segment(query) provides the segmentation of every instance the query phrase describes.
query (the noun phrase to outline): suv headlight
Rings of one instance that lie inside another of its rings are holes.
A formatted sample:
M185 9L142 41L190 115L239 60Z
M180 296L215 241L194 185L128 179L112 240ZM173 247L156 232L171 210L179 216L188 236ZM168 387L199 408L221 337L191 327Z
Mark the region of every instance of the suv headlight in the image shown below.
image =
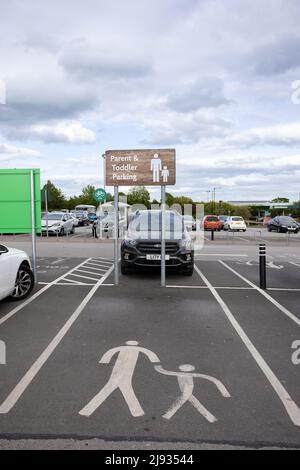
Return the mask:
M181 242L181 247L187 250L191 250L192 248L192 240L188 238L184 239L182 239Z

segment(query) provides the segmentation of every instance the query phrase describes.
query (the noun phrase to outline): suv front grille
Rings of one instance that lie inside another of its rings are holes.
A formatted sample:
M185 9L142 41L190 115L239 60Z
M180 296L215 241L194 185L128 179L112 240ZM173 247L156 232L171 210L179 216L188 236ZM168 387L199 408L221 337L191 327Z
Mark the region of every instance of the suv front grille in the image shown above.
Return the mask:
M137 246L138 251L142 253L146 253L150 254L151 253L156 254L160 254L161 252L161 243L158 241L150 241L148 242L139 242ZM177 252L179 248L179 246L177 242L170 242L166 241L166 253L171 254L173 254Z

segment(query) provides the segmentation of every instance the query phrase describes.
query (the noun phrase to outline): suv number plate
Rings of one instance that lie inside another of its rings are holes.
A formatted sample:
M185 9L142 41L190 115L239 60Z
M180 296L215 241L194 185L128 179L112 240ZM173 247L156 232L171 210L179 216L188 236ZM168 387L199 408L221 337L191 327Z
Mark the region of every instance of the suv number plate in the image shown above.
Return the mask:
M146 257L147 260L159 260L157 261L161 260L161 255L159 254L147 254ZM165 255L165 259L168 260L170 259L170 256L169 255Z

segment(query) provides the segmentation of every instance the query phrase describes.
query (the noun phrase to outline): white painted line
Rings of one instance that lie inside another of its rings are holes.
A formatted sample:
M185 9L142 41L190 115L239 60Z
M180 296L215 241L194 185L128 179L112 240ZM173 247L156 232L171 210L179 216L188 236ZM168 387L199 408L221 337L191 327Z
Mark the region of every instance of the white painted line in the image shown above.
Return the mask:
M300 289L296 288L268 288L268 290L275 291L292 291L290 292L294 291L299 292L300 290Z
M167 288L179 288L196 289L207 289L207 286L195 286L191 285L193 286L185 285L166 285Z
M292 261L288 262L292 265L296 266L300 268L300 264L294 263L296 262L290 262Z
M50 261L50 265L53 265L61 263L63 260L64 262L64 258L59 258L55 260L51 262Z
M215 289L222 290L227 290L225 289L232 290L253 290L253 287L249 287L233 286L222 286L218 287L214 286Z
M78 272L82 272L87 274L98 275L101 277L101 275L105 273L104 271L103 273L97 272L92 272L85 269L78 269L77 268L76 273ZM97 281L99 278L98 276ZM82 267L85 268L85 266Z
M244 331L231 312L227 305L222 299L216 290L196 265L195 268L196 271L208 287L230 322L233 327L252 356L259 367L260 368L280 399L288 414L291 420L296 426L300 426L300 410L280 381L273 372Z
M87 262L84 266L84 268L86 268L97 271L106 271L107 268L111 266L103 266L99 268L97 266L97 268L89 263L87 265Z
M58 333L34 363L0 406L0 414L8 413L14 406L19 399L51 355L67 333L96 292L100 286L113 270L113 265L104 277L96 283L77 308Z
M74 287L81 286L94 286L95 284L96 283L91 283L77 282L76 280L76 284L74 280L74 282L66 283L61 282L56 285L61 286L76 286Z
M63 279L68 275L78 268L82 266L85 262L89 260L91 258L88 258L88 259L81 263L76 266L69 271L48 284L30 297L26 300L13 309L0 319L0 325L2 324L18 312L23 308L25 307L38 297L52 286L62 279Z
M236 239L237 237L240 241L241 240L245 242L250 243L250 240L247 239L242 237L243 236L235 236L234 238Z
M300 326L300 319L298 318L292 313L269 295L268 293L261 289L246 278L229 266L224 262L220 260L219 259L219 263L220 263L229 270L245 282L255 289L268 300L293 321L299 326Z
M66 278L62 281L66 281L65 282L70 284L71 285L80 285L80 282L79 282L75 280L70 280ZM57 285L61 285L61 281L57 283Z
M107 261L100 259L99 260L94 258L93 258L88 262L91 264L95 264L97 266L102 264L111 266L112 265L114 264L110 261L109 260Z
M72 273L71 276L75 276L75 277L87 279L96 281L100 280L97 278L93 278L88 276L80 275L79 275Z
M248 257L248 255L246 254L232 254L220 253L203 253L195 255L195 257L200 256L217 256L222 257L222 256L239 257Z

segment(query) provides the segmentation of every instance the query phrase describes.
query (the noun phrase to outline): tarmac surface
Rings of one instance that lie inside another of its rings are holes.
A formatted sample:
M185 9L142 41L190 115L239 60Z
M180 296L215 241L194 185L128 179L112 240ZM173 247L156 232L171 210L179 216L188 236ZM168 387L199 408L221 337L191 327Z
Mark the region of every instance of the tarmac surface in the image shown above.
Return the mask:
M161 289L159 271L140 271L120 278L120 286L113 286L112 242L63 239L38 240L38 283L32 296L23 303L0 302L0 339L6 343L7 365L0 365L0 448L118 448L122 449L159 448L300 448L300 365L292 362L293 344L300 339L300 237L286 239L284 234L266 234L268 258L266 292L259 290L258 283L258 240L250 233L248 242L236 239L229 243L222 232L219 239L207 242L196 255L194 275L190 278L171 272L167 274L167 287ZM12 236L8 245L22 247L30 241ZM63 248L66 244L68 254L63 257ZM98 403L91 400L98 395Z

